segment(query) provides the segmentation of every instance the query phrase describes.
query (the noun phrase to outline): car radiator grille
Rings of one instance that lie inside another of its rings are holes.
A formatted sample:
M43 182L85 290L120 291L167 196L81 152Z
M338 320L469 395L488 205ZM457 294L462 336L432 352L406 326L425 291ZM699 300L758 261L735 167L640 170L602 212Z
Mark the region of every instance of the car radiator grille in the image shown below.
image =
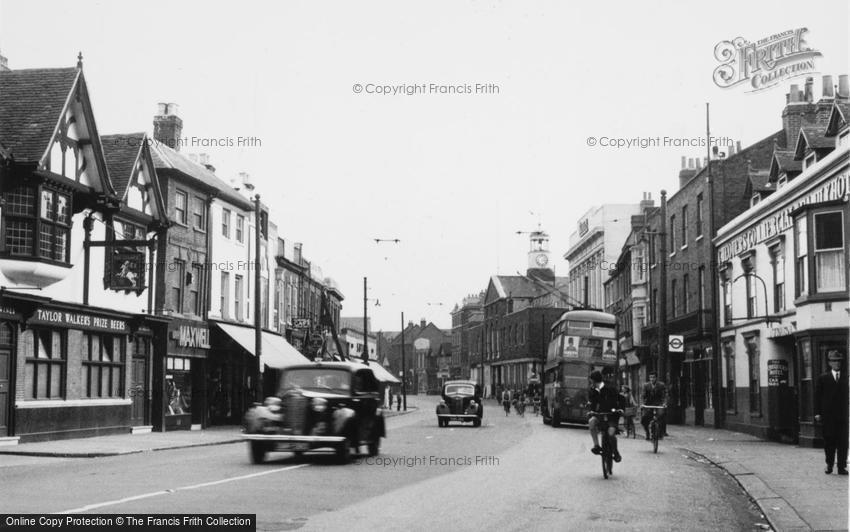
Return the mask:
M460 414L464 413L463 404L463 399L460 397L456 397L452 399L451 408L451 412L455 414Z
M299 395L294 395L286 398L285 403L285 415L284 419L285 427L290 430L295 434L303 434L305 429L308 399Z

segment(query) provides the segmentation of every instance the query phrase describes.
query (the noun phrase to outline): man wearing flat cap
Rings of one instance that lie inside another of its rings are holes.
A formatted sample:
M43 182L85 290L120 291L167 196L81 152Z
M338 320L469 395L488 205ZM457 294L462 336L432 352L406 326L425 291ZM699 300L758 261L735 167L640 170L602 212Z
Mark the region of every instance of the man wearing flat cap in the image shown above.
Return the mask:
M839 350L830 350L827 354L827 360L831 370L819 376L816 382L814 407L815 421L821 423L824 445L826 465L825 474L831 474L835 464L840 475L847 475L848 433L848 380L843 367L844 356ZM837 465L835 462L837 452Z

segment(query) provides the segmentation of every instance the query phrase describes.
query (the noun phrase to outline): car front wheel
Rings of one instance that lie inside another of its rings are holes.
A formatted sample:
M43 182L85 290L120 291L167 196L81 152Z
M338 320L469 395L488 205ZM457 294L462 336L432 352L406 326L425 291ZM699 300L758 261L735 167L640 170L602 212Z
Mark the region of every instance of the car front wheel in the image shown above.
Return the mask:
M368 443L368 455L371 457L378 456L380 449L380 438L378 437L372 442Z
M250 444L250 451L251 459L252 463L256 464L260 464L264 462L265 456L267 451L265 446L262 442L256 441L252 441Z
M348 464L351 460L351 441L347 436L339 445L336 452L337 461L341 464Z

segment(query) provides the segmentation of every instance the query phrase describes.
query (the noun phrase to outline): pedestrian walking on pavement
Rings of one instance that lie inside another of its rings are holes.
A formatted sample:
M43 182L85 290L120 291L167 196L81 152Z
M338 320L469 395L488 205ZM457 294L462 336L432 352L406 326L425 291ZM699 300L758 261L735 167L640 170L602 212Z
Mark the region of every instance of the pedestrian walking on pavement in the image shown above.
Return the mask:
M397 411L400 411L402 402L402 396L401 394L397 394L396 398L397 400Z
M846 372L842 366L844 358L843 354L837 350L831 350L826 354L830 370L819 376L816 382L814 407L815 421L821 423L823 436L826 466L825 473L832 474L837 452L837 462L838 474L847 476L848 432L848 381Z

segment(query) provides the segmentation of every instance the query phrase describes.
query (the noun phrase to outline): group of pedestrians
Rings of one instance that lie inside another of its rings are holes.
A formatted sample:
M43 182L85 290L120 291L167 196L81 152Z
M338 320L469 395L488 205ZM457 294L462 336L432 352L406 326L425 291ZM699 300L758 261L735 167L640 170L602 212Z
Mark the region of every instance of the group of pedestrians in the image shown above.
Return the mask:
M505 411L506 416L510 415L510 410L513 405L518 416L523 417L527 407L533 407L535 414L539 413L539 409L540 401L539 394L535 393L534 395L517 390L509 390L507 389L502 391L500 401Z

